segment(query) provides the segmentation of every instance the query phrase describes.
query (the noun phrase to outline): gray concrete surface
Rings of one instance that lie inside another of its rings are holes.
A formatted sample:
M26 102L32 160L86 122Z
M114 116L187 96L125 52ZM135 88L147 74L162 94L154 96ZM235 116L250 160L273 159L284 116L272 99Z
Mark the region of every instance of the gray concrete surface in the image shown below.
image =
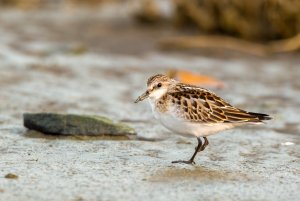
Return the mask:
M137 28L129 24L108 23L109 19L84 13L45 13L34 12L24 13L13 11L0 11L0 178L0 200L55 200L59 201L74 200L157 200L298 200L300 196L299 132L300 108L299 54L291 55L279 55L268 58L260 58L226 52L208 53L204 50L197 53L186 54L181 52L160 52L156 47L156 42L162 37L177 33L173 29L159 28L154 29L143 27ZM197 157L195 166L179 164L170 164L172 160L189 158L193 151L197 140L177 136L162 128L153 118L147 103L133 104L134 99L144 90L147 77L156 73L162 73L171 68L181 68L212 76L226 82L227 88L214 90L235 105L254 112L266 112L275 118L265 125L240 128L224 132L209 138L210 144L205 151ZM135 128L142 140L103 139L86 137L76 138L49 136L27 131L22 125L22 114L26 112L51 112L104 115L116 120L126 122ZM9 172L18 175L17 179L4 178Z

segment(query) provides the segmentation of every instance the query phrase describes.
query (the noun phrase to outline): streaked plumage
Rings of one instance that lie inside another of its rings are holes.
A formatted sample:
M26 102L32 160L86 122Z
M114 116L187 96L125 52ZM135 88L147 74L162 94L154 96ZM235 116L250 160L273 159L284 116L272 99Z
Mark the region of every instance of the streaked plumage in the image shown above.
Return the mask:
M268 115L264 114L249 112L236 108L209 90L196 86L180 83L175 80L171 79L164 75L159 74L149 78L147 84L147 91L136 100L137 102L149 97L149 101L153 111L155 118L159 120L165 127L178 134L186 136L196 136L198 140L197 151L189 161L177 161L175 162L193 163L194 157L198 151L203 151L208 142L206 137L221 131L246 124L255 124L263 122L261 121L271 119ZM203 145L199 137L204 137L205 142Z

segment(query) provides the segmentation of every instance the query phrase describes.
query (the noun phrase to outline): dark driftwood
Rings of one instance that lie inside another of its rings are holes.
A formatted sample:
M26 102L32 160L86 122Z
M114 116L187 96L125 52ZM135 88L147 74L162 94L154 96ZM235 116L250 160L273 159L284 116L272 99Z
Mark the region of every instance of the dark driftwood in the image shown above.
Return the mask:
M285 52L289 52L296 51L300 49L300 33L294 37L287 39L269 42L270 43L262 44L248 41L241 39L225 36L192 36L172 37L161 40L159 44L162 49L199 49L203 48L232 50L243 53L250 54L258 56L265 56L271 54Z

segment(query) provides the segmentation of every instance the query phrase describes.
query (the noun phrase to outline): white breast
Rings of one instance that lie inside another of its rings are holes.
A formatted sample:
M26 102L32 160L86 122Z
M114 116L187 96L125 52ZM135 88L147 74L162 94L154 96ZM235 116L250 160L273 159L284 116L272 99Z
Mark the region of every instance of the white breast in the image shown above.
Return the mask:
M194 137L192 136L201 137L208 136L214 134L218 132L232 128L236 125L228 123L209 124L207 123L195 123L189 122L175 115L170 111L165 113L161 113L157 110L155 106L155 102L154 102L150 100L150 104L155 118L161 122L163 126L172 131L176 134L182 135L188 137Z

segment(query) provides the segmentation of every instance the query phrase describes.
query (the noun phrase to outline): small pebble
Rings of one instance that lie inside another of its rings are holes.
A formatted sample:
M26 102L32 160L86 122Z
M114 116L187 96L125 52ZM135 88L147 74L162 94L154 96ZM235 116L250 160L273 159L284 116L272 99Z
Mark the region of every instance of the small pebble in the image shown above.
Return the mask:
M290 146L290 145L294 145L296 143L290 142L283 142L285 143L281 143L281 145Z
M9 173L5 175L5 178L10 179L18 179L18 175L11 173Z

